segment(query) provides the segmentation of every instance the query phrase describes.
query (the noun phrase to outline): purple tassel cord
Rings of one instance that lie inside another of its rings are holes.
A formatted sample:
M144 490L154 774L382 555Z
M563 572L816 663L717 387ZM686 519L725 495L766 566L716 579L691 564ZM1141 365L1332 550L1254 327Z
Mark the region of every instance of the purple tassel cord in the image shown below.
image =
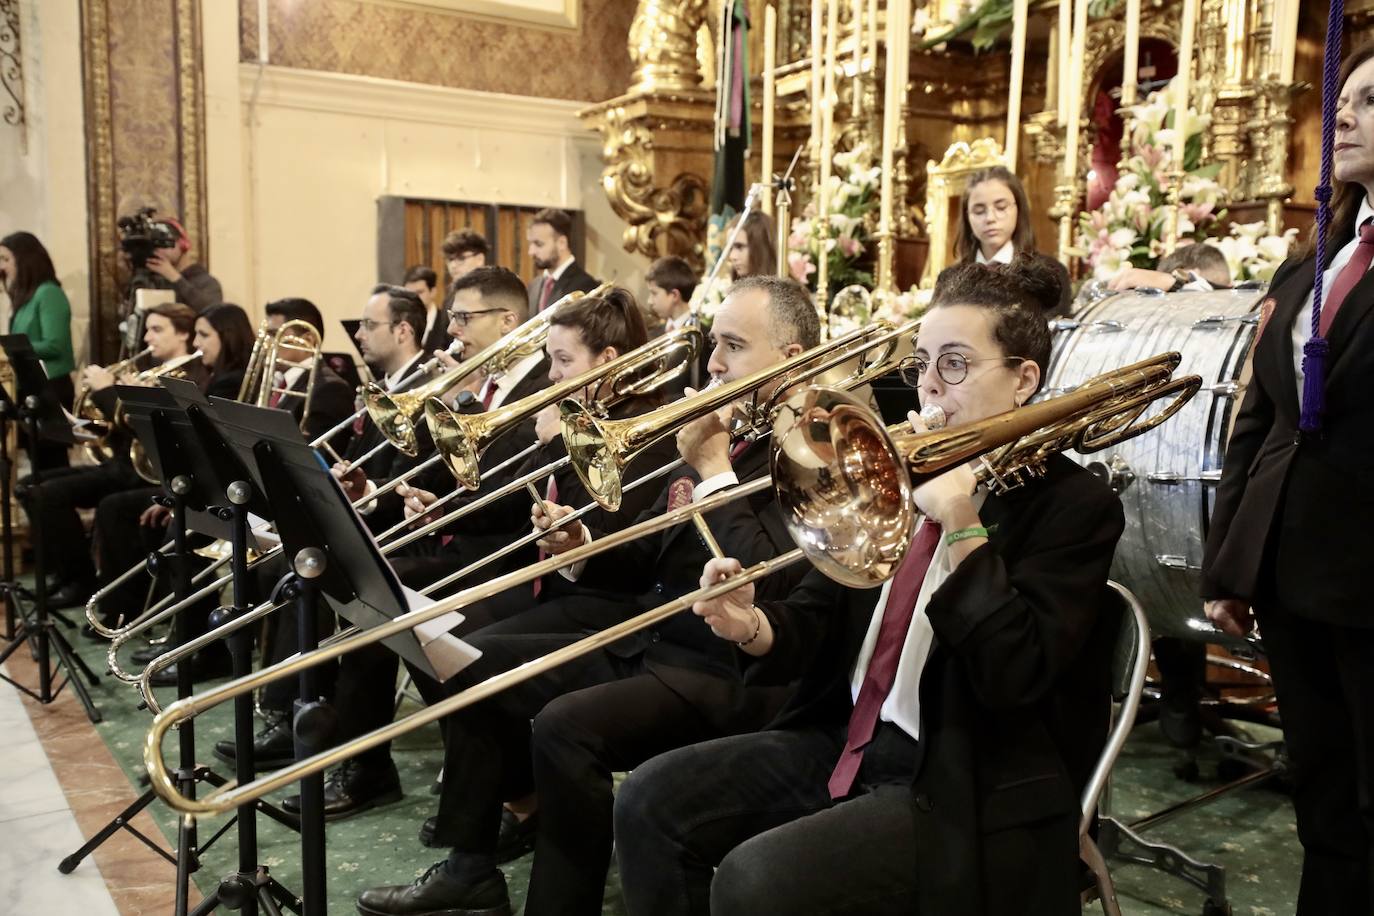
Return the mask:
M1326 244L1331 218L1333 155L1336 113L1339 91L1340 56L1343 31L1344 0L1331 0L1324 55L1322 97L1322 134L1320 182L1314 193L1318 202L1311 335L1303 350L1304 381L1300 422L1300 430L1305 433L1319 433L1322 428L1327 359L1330 351L1329 343L1320 333L1324 275L1326 268Z

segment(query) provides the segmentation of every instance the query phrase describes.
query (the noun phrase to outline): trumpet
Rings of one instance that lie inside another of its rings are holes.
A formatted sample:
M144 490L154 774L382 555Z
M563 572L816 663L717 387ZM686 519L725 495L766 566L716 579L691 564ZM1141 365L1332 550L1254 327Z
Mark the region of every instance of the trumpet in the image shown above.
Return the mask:
M1091 453L1145 433L1177 412L1200 389L1201 377L1170 378L1181 357L1169 353L1095 378L1069 393L961 427L893 437L868 407L842 393L813 388L797 392L779 405L780 422L774 430L773 474L654 518L361 632L196 695L175 701L154 719L145 741L144 757L153 790L173 808L192 817L224 813L459 710L691 607L804 560L821 558L821 572L844 568L849 581L872 585L890 576L908 547L914 529L913 485L959 463L982 458L976 473L981 481L1008 489L1041 471L1047 457L1068 447ZM798 548L726 579L680 597L480 683L412 715L245 784L219 788L198 799L182 795L161 751L166 732L213 706L268 683L397 634L571 564L708 513L727 502L761 491L773 485ZM841 512L863 531L862 549L852 553L833 548L828 523ZM1137 423L1152 404L1167 397L1172 401L1161 413Z
M532 317L500 339L454 367L445 371L424 385L393 395L375 383L365 387L364 399L369 415L388 442L408 456L415 457L419 451L417 425L428 401L441 395L481 368L489 374L499 374L524 357L542 349L554 314L563 303L583 297L583 293L575 291L562 298L551 307ZM611 283L603 283L585 296L596 297L610 289Z

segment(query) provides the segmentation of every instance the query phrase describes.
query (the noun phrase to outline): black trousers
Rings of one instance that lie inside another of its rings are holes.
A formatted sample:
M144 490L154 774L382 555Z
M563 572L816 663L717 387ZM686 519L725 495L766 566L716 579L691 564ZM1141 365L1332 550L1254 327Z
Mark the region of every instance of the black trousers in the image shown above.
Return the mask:
M140 526L139 517L152 503L152 498L163 492L161 487L143 487L109 495L100 500L97 506L95 520L95 541L99 585L106 585L134 566L145 562L149 553L157 549L166 538L167 528ZM145 573L134 577L102 599L100 609L107 619L114 620L118 615L129 621L141 611L154 583ZM151 593L156 595L160 590L154 586Z
M843 747L843 730L778 730L721 738L661 755L633 771L615 800L616 851L625 903L631 916L685 916L689 914L909 914L915 912L916 819L911 784L916 743L894 726L882 724L866 750L854 794L837 803L830 798L826 784Z
M719 734L690 701L667 686L636 659L626 659L604 651L592 652L448 717L445 764L436 839L460 852L489 855L495 851L503 802L538 791L540 810L533 869L524 912L530 916L552 913L599 914L612 850L612 772L627 770L664 751ZM585 632L553 602L487 628L469 639L484 655L455 679L454 688L468 685L580 639Z
M70 447L66 443L39 440L36 452L32 457L38 470L44 472L55 469L70 467ZM49 386L60 404L70 412L74 401L74 384L70 375L64 375L48 381ZM27 449L27 432L23 423L17 424L19 449ZM29 392L20 392L21 400Z
M1305 852L1297 908L1299 916L1374 913L1374 628L1331 625L1288 613L1282 608L1260 605L1256 610L1277 696L1292 771L1298 832Z
M144 482L126 461L116 458L96 466L59 468L43 473L38 484L34 485L30 476L19 483L20 498L30 518L39 517L36 533L42 538L46 571L56 574L64 580L92 584L96 581L95 570L85 532L77 512L77 508L95 508L105 496L143 486Z

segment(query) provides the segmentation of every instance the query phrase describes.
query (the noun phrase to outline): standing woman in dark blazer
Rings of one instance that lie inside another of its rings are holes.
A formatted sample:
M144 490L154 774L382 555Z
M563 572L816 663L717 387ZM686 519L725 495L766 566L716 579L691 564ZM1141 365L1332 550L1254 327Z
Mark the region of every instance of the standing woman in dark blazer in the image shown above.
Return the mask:
M71 313L70 304L56 277L54 266L46 249L33 234L20 231L0 239L0 278L11 301L10 333L27 335L36 356L42 361L54 394L64 407L70 411L74 398L74 385L70 376L75 367L70 325ZM42 443L37 451L38 470L68 466L67 446L59 443Z
M994 166L974 173L968 179L961 209L955 249L957 262L996 263L1010 264L1018 255L1041 262L1058 276L1061 290L1057 305L1048 317L1067 316L1071 309L1071 283L1066 267L1057 260L1037 251L1028 198L1018 177L1004 166Z
M1298 832L1305 854L1297 911L1301 915L1374 912L1371 855L1374 851L1374 629L1368 574L1374 541L1374 278L1368 273L1374 243L1374 43L1354 51L1342 67L1333 163L1337 201L1324 265L1317 267L1314 241L1280 267L1273 278L1253 356L1253 376L1228 445L1203 561L1202 592L1209 618L1227 633L1242 635L1258 619L1279 704L1292 771ZM1320 319L1327 349L1319 431L1301 431L1300 419L1305 400L1303 350L1312 335L1313 288L1319 274L1324 285Z

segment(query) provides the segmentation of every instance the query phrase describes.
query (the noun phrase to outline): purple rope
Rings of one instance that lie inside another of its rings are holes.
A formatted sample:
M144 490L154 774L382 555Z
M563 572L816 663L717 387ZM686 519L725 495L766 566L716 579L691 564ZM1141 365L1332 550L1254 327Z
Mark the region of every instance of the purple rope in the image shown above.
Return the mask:
M1315 194L1318 203L1315 272L1310 338L1303 348L1303 364L1304 380L1300 426L1303 433L1321 432L1324 409L1324 392L1329 343L1320 333L1324 275L1326 268L1326 244L1331 218L1333 154L1337 100L1340 91L1339 78L1344 9L1344 0L1330 0L1330 11L1324 52L1322 98L1322 134L1320 178Z

